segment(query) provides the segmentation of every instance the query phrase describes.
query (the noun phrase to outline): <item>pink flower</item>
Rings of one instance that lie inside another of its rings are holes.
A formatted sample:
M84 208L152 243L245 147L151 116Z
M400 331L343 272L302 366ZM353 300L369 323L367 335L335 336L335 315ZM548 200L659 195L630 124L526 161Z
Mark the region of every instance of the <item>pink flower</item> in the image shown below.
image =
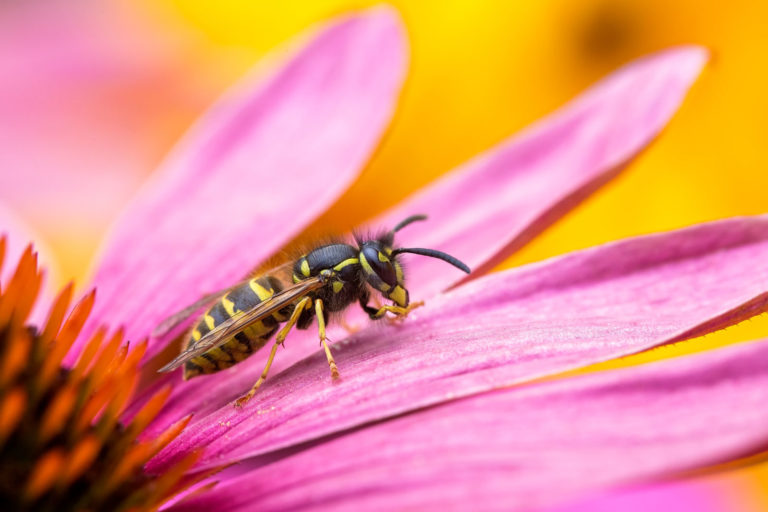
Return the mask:
M760 450L765 438L768 343L758 342L630 369L536 382L564 371L712 332L765 310L768 267L768 217L732 219L614 243L508 271L482 275L617 174L660 132L707 61L704 49L681 46L632 63L532 127L472 160L369 223L369 227L389 227L408 215L422 212L431 218L398 233L397 243L443 250L466 262L475 272L468 278L441 262L415 256L406 260L411 298L428 302L399 326L373 324L348 337L341 330L330 334L342 380L331 384L325 356L318 350L315 330L292 332L265 385L242 411L231 405L255 381L265 361L260 354L217 374L182 382L179 372L161 377L152 371L169 357L163 352L184 329L162 338L150 338L144 363L152 382L122 415L126 422L163 386L173 384L169 400L142 436L148 440L193 413L188 427L146 465L145 472L159 475L204 449L189 474L240 462L218 474L219 486L171 505L171 510L395 509L523 509L561 504L597 489L654 479ZM163 319L206 293L233 282L281 248L334 201L355 178L390 120L405 73L406 55L403 31L391 9L375 8L322 27L269 73L261 72L243 82L201 120L127 210L106 243L93 282L99 293L91 318L64 362L73 365L100 323L124 328L129 340L145 339Z

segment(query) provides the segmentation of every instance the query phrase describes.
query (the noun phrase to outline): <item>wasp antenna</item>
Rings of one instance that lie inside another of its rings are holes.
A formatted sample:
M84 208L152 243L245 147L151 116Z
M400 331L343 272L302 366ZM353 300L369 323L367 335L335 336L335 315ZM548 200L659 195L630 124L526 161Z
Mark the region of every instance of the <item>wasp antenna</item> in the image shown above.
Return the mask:
M410 224L414 222L426 220L428 216L421 214L417 215L413 215L408 217L399 223L392 229L392 233L395 233Z
M423 248L397 248L392 253L393 256L401 253L410 253L440 259L452 265L468 274L471 272L470 268L465 264L456 258L441 251Z

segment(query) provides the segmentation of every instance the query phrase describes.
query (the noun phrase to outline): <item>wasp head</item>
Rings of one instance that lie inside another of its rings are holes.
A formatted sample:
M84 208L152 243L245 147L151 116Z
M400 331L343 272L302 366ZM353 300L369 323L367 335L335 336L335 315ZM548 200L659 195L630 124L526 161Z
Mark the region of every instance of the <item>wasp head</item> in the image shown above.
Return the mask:
M393 249L395 233L413 222L425 220L427 217L423 215L415 215L407 218L395 226L392 230L374 240L359 241L359 258L367 283L379 291L386 297L399 306L406 307L409 303L409 294L405 287L402 266L397 260L398 254L409 253L440 259L467 273L471 273L469 267L454 257L437 250L421 248L401 248Z
M383 296L391 300L399 306L406 307L409 302L409 295L404 285L402 268L393 255L393 249L385 245L384 241L379 239L366 241L361 244L359 258L365 278L368 284L381 292Z

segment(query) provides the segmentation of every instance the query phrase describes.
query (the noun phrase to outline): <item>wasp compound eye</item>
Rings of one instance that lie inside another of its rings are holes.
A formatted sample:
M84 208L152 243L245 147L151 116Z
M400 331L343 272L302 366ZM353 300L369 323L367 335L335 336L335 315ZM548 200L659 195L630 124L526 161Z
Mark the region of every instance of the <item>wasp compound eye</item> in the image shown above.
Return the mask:
M396 272L389 258L375 245L369 245L367 244L362 247L361 256L363 267L368 274L373 273L384 283L391 287L397 285L397 277Z

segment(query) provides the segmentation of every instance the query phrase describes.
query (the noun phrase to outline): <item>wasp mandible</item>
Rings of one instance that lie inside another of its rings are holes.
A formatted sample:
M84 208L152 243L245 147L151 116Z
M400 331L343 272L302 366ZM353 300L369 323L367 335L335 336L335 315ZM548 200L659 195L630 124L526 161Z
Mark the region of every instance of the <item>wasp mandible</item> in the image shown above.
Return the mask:
M158 371L168 372L184 365L184 379L216 372L230 367L259 350L277 333L265 367L259 378L249 391L235 402L239 406L245 404L264 382L278 349L292 328L307 329L316 317L320 341L327 358L332 378L339 377L338 368L328 345L325 332L329 313L342 311L356 301L372 320L382 318L387 312L402 318L423 302L411 303L398 256L408 253L440 259L469 274L469 267L454 257L440 251L422 248L394 248L394 239L397 232L413 222L427 220L425 215L415 215L407 218L382 235L365 239L356 236L357 246L341 243L320 245L297 259L264 275L250 278L224 290L210 294L164 321L152 334L159 335L166 333L204 305L213 303L189 332L184 350L172 361ZM393 303L376 308L369 305L372 289ZM281 270L288 270L288 276L280 279Z

